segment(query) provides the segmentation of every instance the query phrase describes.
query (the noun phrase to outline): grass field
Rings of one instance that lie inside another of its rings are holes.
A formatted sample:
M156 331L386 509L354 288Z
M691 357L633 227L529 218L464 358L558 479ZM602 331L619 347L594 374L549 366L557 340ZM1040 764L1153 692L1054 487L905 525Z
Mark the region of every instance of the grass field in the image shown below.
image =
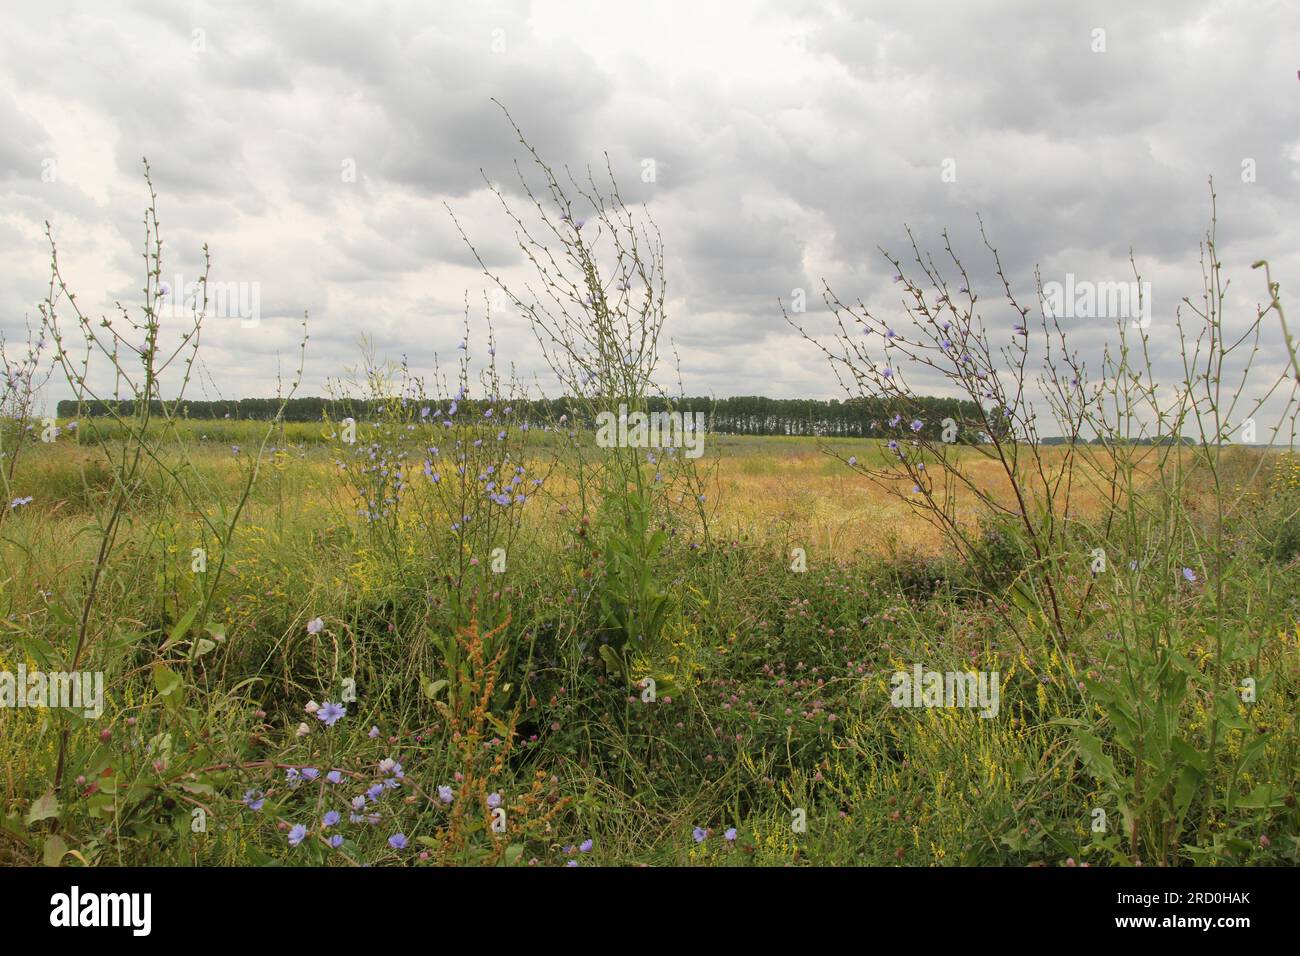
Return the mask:
M843 401L795 401L774 420L764 399L734 398L731 421L796 421L812 430L881 437L824 440L703 435L703 455L656 377L667 373L665 258L657 227L607 191L585 218L516 126L546 193L511 230L537 281L513 291L465 241L505 306L525 317L558 391L536 396L498 363L489 305L484 360L468 309L455 363L422 370L380 356L363 336L359 366L301 405L322 421L286 424L287 401L305 381L307 320L295 372L276 367L285 398L244 404L275 421L190 419L206 300L181 317L164 307L162 246L150 174L142 306L109 319L83 313L54 246L40 326L0 383L0 862L50 865L862 865L1151 866L1294 865L1300 861L1300 458L1293 452L1300 362L1262 358L1279 325L1291 348L1278 285L1260 260L1269 305L1229 323L1212 218L1200 255L1203 288L1174 319L1180 354L1154 354L1145 314L1080 327L1018 296L992 246L992 301L950 248L951 277L915 248L917 269L890 259L903 310L884 319L825 290L820 337L784 315L846 391ZM78 419L40 419L47 345L51 376Z
M982 524L977 501L957 494L951 511L990 560L980 566L956 551L899 482L883 486L862 475L863 462L888 459L883 442L710 436L704 457L687 469L640 459L613 484L590 443L576 449L539 430L452 480L456 456L427 450L434 436L384 424L362 425L350 447L328 426L191 421L153 441L143 466L129 473L130 439L97 444L67 426L53 443L29 443L12 477L0 530L0 671L101 671L104 713L10 706L0 709L0 861L56 864L943 865L1295 864L1299 850L1300 567L1296 559L1300 459L1280 452L1233 448L1207 472L1192 450L1138 460L1131 495L1119 506L1088 484L1089 468L1060 449L1042 450L1048 467L1077 474L1066 554L1039 559L1014 524ZM995 714L951 702L896 706L896 676L917 668L992 681ZM1012 484L994 461L969 448L955 454L994 501L1013 506ZM514 472L526 493L498 507L480 493L492 476ZM1045 612L1047 582L1066 619L1063 644ZM1099 545L1110 554L1104 572L1089 566ZM467 450L483 425L456 434Z

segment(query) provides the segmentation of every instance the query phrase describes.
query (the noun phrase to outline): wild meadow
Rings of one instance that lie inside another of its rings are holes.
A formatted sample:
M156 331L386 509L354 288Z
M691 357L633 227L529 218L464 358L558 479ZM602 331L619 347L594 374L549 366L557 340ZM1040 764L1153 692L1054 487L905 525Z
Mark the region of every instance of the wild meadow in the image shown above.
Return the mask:
M147 216L143 302L108 316L82 314L51 233L51 287L26 357L7 358L0 554L0 693L0 862L43 865L948 866L1294 865L1300 858L1300 457L1290 448L1298 369L1260 363L1253 344L1286 326L1279 293L1269 278L1259 313L1227 322L1213 226L1204 241L1204 283L1175 315L1184 349L1176 379L1156 379L1143 325L1120 318L1104 353L1085 361L1033 289L1014 291L991 244L964 261L950 247L893 260L902 305L887 316L825 289L829 336L793 309L788 318L825 357L828 383L885 412L858 438L700 434L702 454L636 433L651 400L673 407L663 246L652 221L599 175L577 181L553 170L520 139L531 167L501 205L537 282L493 287L529 321L571 411L539 418L486 314L467 307L463 348L429 372L363 346L355 369L339 370L320 422L189 417L205 302L180 322L160 308L163 249L153 201ZM31 706L62 675L99 675L103 689L69 706ZM44 373L97 413L43 417L33 397ZM927 419L925 397L939 389L968 403L961 418ZM599 440L601 415L625 416L632 427L620 441Z

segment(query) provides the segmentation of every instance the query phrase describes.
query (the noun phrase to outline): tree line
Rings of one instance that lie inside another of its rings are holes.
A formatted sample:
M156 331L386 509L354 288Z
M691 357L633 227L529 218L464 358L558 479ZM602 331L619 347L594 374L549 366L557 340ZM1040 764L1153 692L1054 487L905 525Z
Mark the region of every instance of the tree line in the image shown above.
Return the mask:
M912 421L922 422L922 433L937 437L946 418L971 428L980 421L979 409L972 401L922 396L910 400L905 408L901 404L872 398L832 399L777 399L760 396L711 397L696 396L671 399L656 396L647 400L646 412L704 412L708 431L716 434L848 437L871 437L911 429ZM392 402L305 397L284 402L283 418L288 422L308 422L349 417L362 421L375 419ZM282 401L273 397L217 401L184 401L168 408L169 413L194 420L228 419L270 421L279 413ZM559 421L563 415L570 427L594 427L575 400L564 398L511 400L513 418L538 424ZM83 417L132 416L136 406L134 401L80 403L68 399L57 404L60 418ZM425 401L419 409L407 399L408 412L417 420L426 404L433 418L446 410L448 402ZM458 405L470 414L489 405L484 400L464 399ZM163 415L162 402L153 401L152 414Z

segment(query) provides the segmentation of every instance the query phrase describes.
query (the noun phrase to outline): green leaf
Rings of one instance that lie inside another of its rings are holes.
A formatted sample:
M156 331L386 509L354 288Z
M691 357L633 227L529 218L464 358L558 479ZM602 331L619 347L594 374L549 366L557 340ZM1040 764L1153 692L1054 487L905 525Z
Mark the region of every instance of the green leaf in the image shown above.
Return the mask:
M1118 808L1120 812L1125 834L1131 833L1133 828L1134 820L1133 812L1125 799L1119 799L1117 802Z
M610 645L606 644L600 647L600 655L612 672L622 674L622 664L613 648Z
M1189 765L1182 768L1175 786L1174 803L1178 821L1182 820L1191 804L1198 786L1204 776L1194 767Z
M200 605L196 604L187 611L172 629L167 640L163 645L163 650L184 639L200 609Z
M28 826L45 819L58 818L60 810L58 801L52 791L47 793L34 802L29 810L26 820Z
M154 684L159 695L165 698L170 696L183 686L182 678L173 671L160 664L156 664L153 673Z
M281 867L283 864L257 848L250 845L245 852L252 863L257 866L262 867Z
M1026 843L1025 837L1018 830L1014 830L1010 833L999 838L1000 842L1013 852L1019 852L1025 849Z
M86 800L87 814L107 820L113 818L115 814L115 801L112 795L100 792Z
M434 681L425 677L422 690L425 696L430 699L435 699L448 685L447 679L441 679Z
M1097 779L1114 787L1118 787L1117 778L1117 772L1112 759L1104 752L1103 745L1100 739L1085 731L1076 728L1075 733L1077 744L1077 748L1085 764Z
M1237 769L1238 773L1244 771L1262 755L1270 739L1268 735L1261 735L1243 747Z
M1010 595L1014 604L1028 615L1032 615L1036 608L1035 602L1021 583L1017 582L1012 584L1010 591Z
M1171 749L1175 757L1192 768L1200 774L1205 772L1207 764L1207 758L1206 754L1196 749L1179 736L1174 736L1170 743Z
M1220 710L1218 718L1222 725L1229 728L1244 731L1248 731L1252 730L1252 726L1238 714L1229 714Z
M1249 794L1236 800L1236 808L1253 809L1277 808L1284 806L1284 799L1286 794L1283 789L1269 784L1260 784Z
M25 828L20 824L17 816L13 815L4 814L0 816L0 829L21 841L25 843L26 839Z
M125 798L126 804L137 804L153 794L158 789L151 783L137 783L130 785ZM115 793L117 788L116 777L104 779L113 787L111 792Z
M37 639L33 636L18 633L12 636L18 647L31 659L40 665L42 670L51 670L52 657L51 653L52 645L47 641Z
M1194 680L1200 679L1201 674L1194 664L1183 655L1173 650L1169 650L1167 653L1168 660L1183 673Z
M1234 690L1229 689L1219 695L1215 703L1214 714L1221 724L1232 729L1247 731L1252 729L1251 725L1241 716L1241 704Z
M138 643L146 637L146 632L142 631L131 631L123 632L119 631L107 644L108 649L116 651L123 650L132 646Z
M60 835L52 834L45 839L43 849L43 862L45 866L55 867L59 866L63 858L67 854L69 849Z

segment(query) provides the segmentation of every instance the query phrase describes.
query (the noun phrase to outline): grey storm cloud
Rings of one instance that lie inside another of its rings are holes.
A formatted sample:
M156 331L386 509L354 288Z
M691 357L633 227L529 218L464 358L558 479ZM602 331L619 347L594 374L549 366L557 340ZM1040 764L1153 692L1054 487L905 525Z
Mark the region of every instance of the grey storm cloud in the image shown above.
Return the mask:
M899 312L898 289L879 247L909 260L905 225L937 256L947 227L981 294L991 328L1009 324L975 217L980 215L1020 296L1033 300L1035 268L1049 281L1070 273L1100 282L1128 278L1130 249L1155 293L1160 363L1175 368L1174 307L1199 291L1198 244L1210 222L1208 176L1216 179L1221 255L1235 279L1233 307L1244 322L1264 292L1249 263L1268 256L1285 293L1299 282L1300 134L1294 125L1300 20L1292 3L1170 0L1059 5L1035 3L672 2L346 3L103 3L33 4L8 12L0 46L0 331L19 336L48 285L47 219L80 302L97 311L139 295L144 204L141 157L151 162L168 256L163 273L195 276L209 243L215 280L257 284L263 321L251 330L229 322L204 333L205 370L226 394L267 395L296 353L302 311L311 313L304 394L316 394L356 358L359 333L420 369L456 352L467 296L479 316L486 281L445 207L449 205L488 266L517 282L530 278L511 225L484 178L522 203L515 162L538 184L500 102L560 174L614 171L624 200L652 212L666 247L670 310L665 334L678 348L688 392L833 396L839 391L818 352L789 328L780 309L798 289L807 294L809 331L831 329L819 292L824 279L847 301L861 298L884 316ZM528 376L545 373L538 345L517 316L498 316L499 354ZM1073 328L1080 347L1098 354L1109 328L1094 321Z

